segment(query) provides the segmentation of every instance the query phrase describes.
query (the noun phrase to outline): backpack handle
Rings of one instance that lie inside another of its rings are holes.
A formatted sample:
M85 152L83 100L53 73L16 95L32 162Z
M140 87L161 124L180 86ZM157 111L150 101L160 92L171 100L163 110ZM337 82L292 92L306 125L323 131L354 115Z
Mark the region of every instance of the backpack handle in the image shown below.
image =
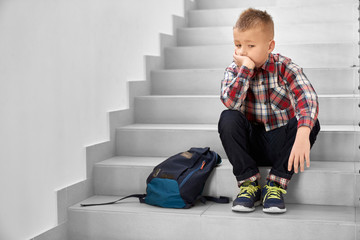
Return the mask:
M200 154L201 155L202 155L208 152L210 149L209 147L204 147L206 148L192 148L188 151L191 152L195 152Z

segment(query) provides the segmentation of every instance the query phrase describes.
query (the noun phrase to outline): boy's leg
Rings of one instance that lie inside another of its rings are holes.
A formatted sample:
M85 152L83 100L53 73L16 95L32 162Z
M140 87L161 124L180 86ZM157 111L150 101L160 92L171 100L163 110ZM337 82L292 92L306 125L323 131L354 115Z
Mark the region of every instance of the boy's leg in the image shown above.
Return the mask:
M265 133L265 138L267 142L268 146L268 151L267 149L269 159L272 164L272 168L266 180L271 180L279 184L282 188L286 189L289 182L294 172L293 169L289 173L288 168L288 161L295 139L297 131L297 120L295 116L294 118L290 120L288 124L278 129ZM315 125L312 130L309 137L311 146L312 147L320 130L320 125L318 119Z
M272 168L267 178L268 182L263 189L263 211L269 213L281 213L286 212L285 203L284 204L283 194L287 194L285 190L294 172L288 172L288 160L296 137L297 129L297 119L293 117L288 124L280 128L264 133L264 139L267 145L268 160L272 163ZM319 122L317 121L311 132L309 137L311 146L313 145L320 130Z
M263 129L263 127L251 124L241 112L232 110L225 110L221 115L218 128L221 140L229 160L233 166L233 172L237 180L240 191L233 203L232 210L238 212L247 212L254 211L256 206L261 205L261 188L256 180L260 178L259 171L255 159L261 158L264 151L259 149L265 149L259 145L263 142L258 140L258 137Z
M288 170L288 162L293 145L295 141L297 130L297 119L295 117L290 120L288 124L284 126L268 132L264 132L264 141L267 146L266 149L268 160L271 162L272 168L267 178L268 182L263 188L263 211L267 213L282 213L286 212L283 194L286 194L286 188L294 172L293 170L289 172ZM311 131L309 138L310 138L310 146L312 147L320 130L320 125L317 120L315 125Z
M248 180L253 181L257 180L260 176L258 167L251 153L251 141L250 136L253 131L252 126L246 118L241 112L234 110L224 110L221 115L218 126L218 129L222 143L228 158L233 167L233 172L237 180L239 185Z

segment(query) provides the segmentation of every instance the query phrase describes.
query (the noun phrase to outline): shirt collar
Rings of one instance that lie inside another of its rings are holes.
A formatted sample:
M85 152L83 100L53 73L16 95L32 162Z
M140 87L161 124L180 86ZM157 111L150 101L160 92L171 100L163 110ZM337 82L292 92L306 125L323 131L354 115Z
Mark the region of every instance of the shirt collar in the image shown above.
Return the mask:
M268 58L264 64L262 65L261 69L262 69L268 72L274 73L275 71L275 62L273 54L270 53Z

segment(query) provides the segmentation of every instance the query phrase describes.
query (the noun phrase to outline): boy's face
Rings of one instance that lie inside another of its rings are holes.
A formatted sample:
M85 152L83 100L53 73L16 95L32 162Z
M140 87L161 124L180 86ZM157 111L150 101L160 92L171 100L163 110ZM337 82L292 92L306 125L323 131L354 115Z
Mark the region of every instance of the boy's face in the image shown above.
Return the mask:
M243 31L238 30L240 29L234 28L233 32L235 48L235 52L237 55L249 57L255 64L257 68L261 67L266 61L268 59L268 55L272 52L275 46L275 41L270 37L268 33L264 32L261 27L255 27L257 28L250 29Z

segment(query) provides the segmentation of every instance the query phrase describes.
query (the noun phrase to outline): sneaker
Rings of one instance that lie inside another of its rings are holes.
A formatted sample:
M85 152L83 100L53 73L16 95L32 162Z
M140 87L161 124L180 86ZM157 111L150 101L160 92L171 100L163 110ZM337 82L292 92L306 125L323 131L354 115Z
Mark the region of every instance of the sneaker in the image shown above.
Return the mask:
M286 212L285 203L284 204L283 194L284 194L288 193L281 186L273 181L268 181L267 185L264 186L262 191L263 201L263 211L267 213L282 213Z
M259 206L261 203L261 188L258 184L257 182L252 182L248 181L243 183L240 187L240 192L237 196L237 197L233 202L232 210L234 211L241 212L251 212L255 210L255 206Z

